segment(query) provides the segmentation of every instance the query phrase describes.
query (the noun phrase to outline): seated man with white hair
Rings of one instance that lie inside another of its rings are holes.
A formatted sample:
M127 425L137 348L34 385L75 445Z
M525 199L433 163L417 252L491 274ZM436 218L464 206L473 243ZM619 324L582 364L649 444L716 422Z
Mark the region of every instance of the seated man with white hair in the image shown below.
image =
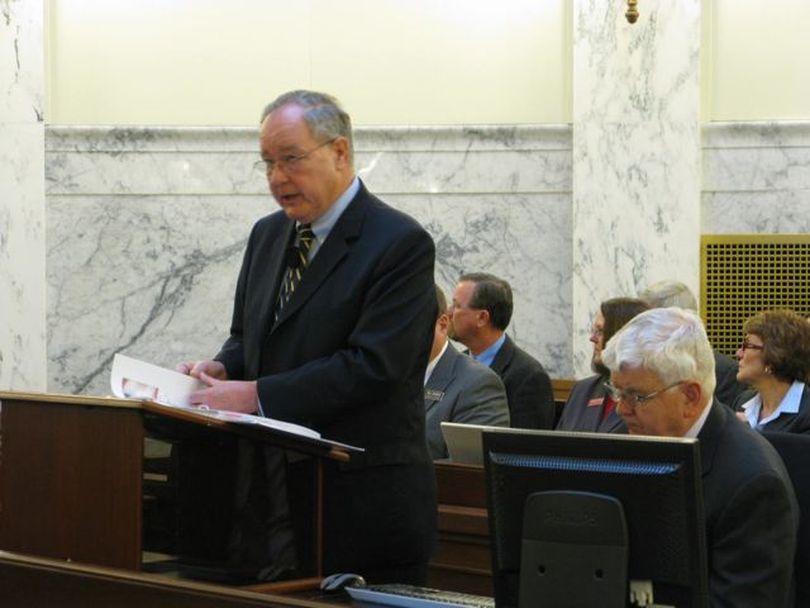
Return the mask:
M766 439L736 418L735 414L712 397L715 383L714 358L701 320L696 314L679 308L657 308L645 312L632 319L609 341L602 355L602 362L612 371L608 387L617 403L617 409L631 434L676 437L695 437L699 439L706 521L711 606L782 607L792 605L792 576L798 521L798 510L792 486L782 461Z

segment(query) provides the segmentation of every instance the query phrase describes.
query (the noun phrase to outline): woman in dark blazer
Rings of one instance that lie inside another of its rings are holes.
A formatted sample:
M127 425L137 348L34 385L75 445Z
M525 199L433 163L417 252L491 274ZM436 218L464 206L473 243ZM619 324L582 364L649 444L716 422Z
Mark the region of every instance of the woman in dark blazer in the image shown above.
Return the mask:
M609 378L610 372L601 361L601 353L609 339L631 319L651 307L640 299L620 297L602 302L596 314L590 340L593 344L593 352L591 366L596 375L578 381L572 388L555 430L590 432L625 433L626 429L621 417L615 412L615 403L607 394L603 383Z
M734 404L740 418L755 429L799 433L810 433L810 393L805 383L810 376L810 324L801 316L790 310L774 310L759 313L746 321L743 327L744 340L736 354L739 361L738 381L751 385L753 389L740 395Z

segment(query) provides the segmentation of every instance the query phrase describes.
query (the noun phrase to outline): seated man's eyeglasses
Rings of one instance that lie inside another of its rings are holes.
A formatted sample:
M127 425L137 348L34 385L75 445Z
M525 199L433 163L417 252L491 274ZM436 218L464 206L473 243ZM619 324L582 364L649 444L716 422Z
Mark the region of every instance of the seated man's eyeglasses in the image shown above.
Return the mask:
M667 391L671 389L686 383L686 380L681 380L651 393L645 395L631 389L619 389L613 385L608 381L603 384L613 400L617 402L622 402L630 408L636 408L637 406L645 404Z
M300 169L300 163L316 151L334 142L338 138L336 137L326 141L307 151L301 154L285 154L280 158L275 160L271 159L263 159L257 162L257 166L263 165L268 176L277 168L286 173L293 173Z

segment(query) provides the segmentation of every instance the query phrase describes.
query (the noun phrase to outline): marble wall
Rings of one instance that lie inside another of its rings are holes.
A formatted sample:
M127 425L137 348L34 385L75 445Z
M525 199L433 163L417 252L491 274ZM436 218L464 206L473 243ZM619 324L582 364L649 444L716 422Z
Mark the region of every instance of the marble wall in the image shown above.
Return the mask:
M44 72L42 46L43 32L43 4L41 0L27 0L16 2L0 0L0 287L0 389L44 390L46 385L45 278L45 228L43 92L44 88Z
M608 298L635 293L659 279L682 280L697 292L699 263L700 196L699 61L700 37L700 0L649 0L638 7L641 15L633 26L625 21L626 4L596 0L574 0L573 133L573 335L574 371L579 377L589 373L591 355L590 330L598 303Z
M718 123L706 127L703 132L703 232L714 234L757 234L810 233L810 121L790 123Z
M46 172L47 183L49 391L107 394L110 361L117 351L169 366L187 357L211 357L227 334L233 289L248 231L254 220L275 209L261 170L254 165L258 158L256 132L251 129L123 129L51 127L47 133ZM569 127L506 127L410 128L361 128L356 131L357 169L369 188L391 204L411 214L425 225L437 242L437 282L449 292L461 272L485 270L507 278L515 289L516 309L510 333L543 362L553 376L571 376L571 140Z
M260 171L253 166L258 154L252 129L122 129L50 127L46 132L48 279L49 391L105 393L112 354L120 351L168 366L185 357L212 355L227 332L233 288L248 230L256 219L275 209ZM557 377L573 376L572 274L575 263L572 217L571 127L361 128L357 130L358 169L370 188L392 204L419 218L435 238L438 252L437 282L449 291L460 273L482 269L507 277L515 287L516 313L509 331ZM703 128L702 233L810 232L810 123L709 125Z

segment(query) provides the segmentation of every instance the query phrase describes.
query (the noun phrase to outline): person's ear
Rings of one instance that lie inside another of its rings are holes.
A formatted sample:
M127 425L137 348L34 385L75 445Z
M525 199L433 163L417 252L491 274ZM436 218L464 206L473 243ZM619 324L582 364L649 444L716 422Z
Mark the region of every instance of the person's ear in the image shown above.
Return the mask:
M438 317L437 322L437 329L446 336L448 332L449 324L449 316L447 313L443 313Z
M692 381L687 381L681 388L682 393L686 399L686 406L690 416L697 415L702 411L703 393L702 387L698 382Z
M484 327L490 323L490 315L489 311L484 309L480 309L477 312L478 327Z
M336 155L336 163L338 167L347 167L351 166L349 146L347 138L339 135L331 145Z

